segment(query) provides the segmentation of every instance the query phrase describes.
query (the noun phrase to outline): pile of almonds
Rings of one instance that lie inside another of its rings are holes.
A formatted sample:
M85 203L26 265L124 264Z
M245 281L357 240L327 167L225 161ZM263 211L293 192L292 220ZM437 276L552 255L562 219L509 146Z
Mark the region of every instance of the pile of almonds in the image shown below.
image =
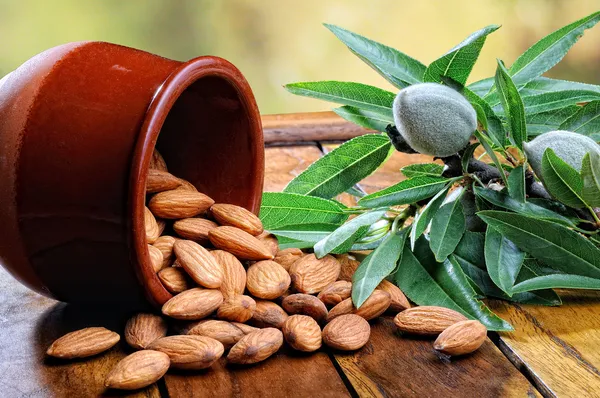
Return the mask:
M139 313L127 322L124 333L127 344L137 351L121 360L108 375L105 383L107 387L121 389L138 389L156 382L171 368L196 370L210 367L227 351L227 363L252 364L265 360L279 350L285 341L292 349L307 352L317 351L324 344L334 349L347 351L360 349L368 342L370 335L369 321L387 312L397 314L394 321L400 331L413 334L438 336L433 348L447 355L460 355L475 351L485 341L487 329L477 321L471 321L458 312L440 307L412 307L398 286L384 280L359 309L351 301L352 277L359 264L351 255L328 255L319 259L298 249L279 250L277 239L264 231L260 219L246 209L230 204L217 204L209 197L197 191L193 185L169 173L162 157L155 150L147 180L148 203L145 212L146 237L152 266L162 284L174 296L162 306L162 315ZM101 327L91 327L70 333L56 340L47 351L48 355L61 358L84 358L108 350L120 340L120 335ZM169 318L174 334L167 336Z

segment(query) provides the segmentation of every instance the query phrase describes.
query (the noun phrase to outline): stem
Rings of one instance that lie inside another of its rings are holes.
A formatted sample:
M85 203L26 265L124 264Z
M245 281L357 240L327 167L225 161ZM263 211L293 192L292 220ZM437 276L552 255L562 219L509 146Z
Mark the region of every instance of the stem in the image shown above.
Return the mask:
M476 174L470 174L470 177L474 179L482 188L486 188L485 184L478 178Z
M391 229L390 229L392 233L398 233L399 230L404 224L407 219L415 215L416 211L416 206L412 205L406 207L393 221Z
M599 220L598 216L592 207L588 206L587 206L595 222L597 227L600 227L600 218Z

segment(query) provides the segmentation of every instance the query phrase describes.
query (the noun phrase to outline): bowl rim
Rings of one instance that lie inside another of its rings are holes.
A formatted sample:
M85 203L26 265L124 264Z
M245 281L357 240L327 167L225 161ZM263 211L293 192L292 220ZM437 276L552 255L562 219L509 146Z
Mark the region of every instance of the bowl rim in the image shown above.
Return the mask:
M153 152L161 129L170 111L179 97L193 84L200 79L207 77L218 77L227 82L236 92L247 117L251 134L252 149L256 160L252 165L253 191L250 195L252 199L251 211L258 212L263 185L263 176L261 170L264 165L264 153L263 134L259 111L249 84L238 69L231 63L221 58L213 56L201 56L183 63L175 69L157 89L148 108L136 142L133 155L129 185L128 208L128 245L130 249L131 262L146 297L153 306L159 308L173 296L162 284L152 267L145 235L144 210L146 194L145 190L148 171Z

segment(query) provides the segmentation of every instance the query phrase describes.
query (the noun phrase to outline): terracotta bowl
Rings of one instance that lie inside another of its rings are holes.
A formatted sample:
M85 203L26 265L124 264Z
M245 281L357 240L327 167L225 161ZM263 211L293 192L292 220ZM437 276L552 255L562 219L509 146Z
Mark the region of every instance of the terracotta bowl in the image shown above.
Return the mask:
M189 181L218 202L239 204L257 213L260 203L264 170L263 137L258 110L250 87L240 72L230 62L214 57L200 57L183 63L134 49L101 42L78 42L55 47L34 57L0 81L0 263L22 283L39 293L66 302L111 302L138 304L147 299L154 305L161 305L171 297L152 270L145 240L143 217L147 171L154 147L159 149L172 173Z

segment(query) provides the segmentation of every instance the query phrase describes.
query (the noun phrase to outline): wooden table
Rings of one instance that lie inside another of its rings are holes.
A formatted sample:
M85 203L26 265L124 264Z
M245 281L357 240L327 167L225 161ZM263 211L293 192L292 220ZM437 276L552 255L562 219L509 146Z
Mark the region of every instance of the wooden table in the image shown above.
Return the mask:
M493 333L480 350L471 356L443 362L433 354L430 340L401 337L395 332L390 318L383 318L373 323L371 341L356 353L340 354L324 350L312 355L299 354L285 349L265 362L249 367L229 367L223 361L208 371L192 373L170 372L164 379L144 390L132 393L106 392L102 386L105 375L116 362L130 352L124 343L107 353L84 361L66 362L44 359L45 348L56 338L67 332L81 327L99 325L121 331L128 314L108 312L59 303L30 292L0 268L0 397L77 397L117 395L137 397L343 397L347 396L376 397L515 397L538 396L583 397L600 396L600 292L570 291L559 292L565 305L555 308L492 302L491 307L515 327L514 333ZM297 174L340 142L366 132L328 112L311 114L265 116L266 166L265 191L279 191ZM403 179L398 169L407 164L428 161L429 157L396 153L381 169L365 180L361 186L366 192L373 192ZM341 200L351 204L350 196L341 196Z

